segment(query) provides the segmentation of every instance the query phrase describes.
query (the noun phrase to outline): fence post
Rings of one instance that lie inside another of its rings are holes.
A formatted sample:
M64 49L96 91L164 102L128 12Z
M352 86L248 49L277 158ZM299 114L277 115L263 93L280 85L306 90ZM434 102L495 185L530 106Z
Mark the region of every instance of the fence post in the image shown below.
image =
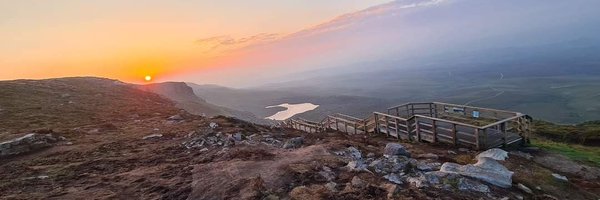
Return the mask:
M420 127L418 119L418 117L413 118L415 119L416 131L417 137L417 141L420 142L421 142L421 134Z
M407 129L406 127L407 132L408 140L411 141L413 140L411 134L412 136L412 126L409 122L409 120L406 120L405 122Z
M475 140L476 145L476 149L479 150L481 150L480 141L480 129L475 129L475 136L476 142Z
M389 120L388 116L384 116L386 131L388 133L386 133L388 137L391 135L391 132L389 128Z
M433 143L436 143L437 141L437 131L436 120L432 120L432 129L433 139Z
M399 119L395 118L394 119L396 130L397 137L400 141L401 137L400 139L400 133L398 120Z
M378 135L380 133L379 128L379 121L378 116L375 112L374 114L375 125L374 130L375 134Z
M457 133L456 124L453 123L452 125L452 129L453 143L455 147L457 144L458 139L457 137Z
M499 129L501 132L503 141L503 145L504 147L507 146L507 135L506 126L506 122L505 122L501 124L500 125Z
M369 134L368 133L367 124L367 120L364 120L363 123L363 130L365 135Z
M430 103L429 105L428 103L429 109L429 113L430 117L433 117L432 107L432 103ZM435 142L435 137L434 140Z
M348 125L346 121L344 121L345 132L348 134L349 134L348 127Z

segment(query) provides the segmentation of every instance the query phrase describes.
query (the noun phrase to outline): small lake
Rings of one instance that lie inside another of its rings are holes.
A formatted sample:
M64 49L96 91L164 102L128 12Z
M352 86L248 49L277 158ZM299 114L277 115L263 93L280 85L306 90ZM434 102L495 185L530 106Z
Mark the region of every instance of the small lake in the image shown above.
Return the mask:
M316 109L320 105L316 105L311 103L291 104L286 103L282 104L273 106L268 106L265 108L270 108L281 107L286 108L286 110L280 111L271 116L267 117L266 118L266 119L277 120L282 121L290 118L297 114L303 113L309 111Z

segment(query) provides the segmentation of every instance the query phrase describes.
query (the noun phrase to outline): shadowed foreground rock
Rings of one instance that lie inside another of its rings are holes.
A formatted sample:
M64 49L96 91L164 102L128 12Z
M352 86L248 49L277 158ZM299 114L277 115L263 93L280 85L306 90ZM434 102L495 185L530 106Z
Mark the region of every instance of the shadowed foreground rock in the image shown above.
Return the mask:
M25 153L33 151L38 150L52 146L52 142L53 144L59 140L50 134L43 134L31 133L21 137L0 143L0 157L11 156Z

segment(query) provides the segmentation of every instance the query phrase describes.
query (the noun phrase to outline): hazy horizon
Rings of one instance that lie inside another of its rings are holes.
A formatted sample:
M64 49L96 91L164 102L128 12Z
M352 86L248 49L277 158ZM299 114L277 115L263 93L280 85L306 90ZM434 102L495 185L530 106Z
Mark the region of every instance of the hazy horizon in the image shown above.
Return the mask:
M472 57L481 58L476 62L497 63L504 58L499 55L480 55L484 51L504 52L511 49L523 50L533 58L544 51L569 52L576 54L597 54L594 48L599 46L600 25L600 15L594 10L600 3L592 0L564 1L515 1L487 2L468 0L413 0L353 2L331 1L324 3L310 3L269 1L239 4L228 1L213 3L199 0L169 4L150 2L141 10L139 1L118 5L113 1L81 3L57 2L50 6L42 2L24 1L2 3L6 11L0 29L0 39L4 45L0 49L0 63L5 70L0 71L0 80L78 76L95 76L119 79L127 82L142 83L145 76L152 76L154 82L181 81L241 88L252 87L318 75L330 69L368 70L392 68L424 68L446 62L450 65L473 61ZM197 6L211 11L198 13L193 10ZM578 45L586 48L568 49ZM258 16L251 20L244 16Z

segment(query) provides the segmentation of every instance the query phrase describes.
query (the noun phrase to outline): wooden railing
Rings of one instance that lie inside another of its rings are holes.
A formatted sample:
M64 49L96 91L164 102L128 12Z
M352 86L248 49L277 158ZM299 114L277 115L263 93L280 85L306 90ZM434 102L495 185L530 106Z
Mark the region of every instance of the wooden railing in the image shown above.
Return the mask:
M328 130L335 130L350 134L382 134L404 140L435 143L446 143L454 145L468 146L477 149L489 148L508 145L523 140L527 141L531 123L531 118L521 113L515 112L436 102L430 103L409 103L389 108L386 113L375 112L370 116L364 119L342 114L334 114L328 116L320 122L315 122L302 119L289 120L290 127L308 132L320 132ZM480 119L496 120L497 121L480 126L450 119L469 119L470 116L473 120Z

